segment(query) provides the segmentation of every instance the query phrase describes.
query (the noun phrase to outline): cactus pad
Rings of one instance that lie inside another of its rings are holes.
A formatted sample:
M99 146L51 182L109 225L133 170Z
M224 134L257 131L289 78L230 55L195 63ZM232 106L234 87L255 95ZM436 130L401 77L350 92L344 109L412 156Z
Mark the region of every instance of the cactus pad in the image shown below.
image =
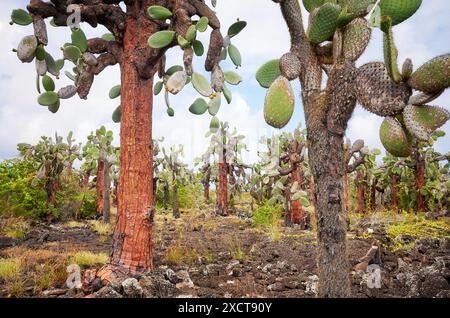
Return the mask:
M190 106L189 111L193 114L197 115L201 115L205 113L208 109L208 105L206 101L202 98L198 98L198 99L194 101L194 103Z
M318 44L330 39L333 35L337 27L338 21L339 16L341 12L341 6L331 3L326 3L320 7L316 9L311 13L309 26L307 31L309 40L314 44Z
M355 17L362 16L366 15L367 14L369 10L368 10L371 5L375 4L376 0L338 0L337 3L343 8L347 8L348 13Z
M285 53L280 59L280 69L282 76L286 77L289 80L293 80L299 77L301 73L301 63L297 56L295 54L291 53Z
M280 65L280 61L279 59L275 59L267 62L260 67L256 74L256 78L258 82L261 86L265 88L269 88L272 83L281 75Z
M413 73L409 81L410 86L415 89L428 93L436 93L442 91L450 86L450 54L444 54L446 55L439 56L431 60L423 65Z
M24 63L29 63L33 61L35 56L35 52L38 46L38 42L36 37L33 35L28 35L30 36L25 36L20 42L17 49L17 55L20 61Z
M399 157L407 157L411 155L412 149L411 145L409 142L407 135L402 126L395 118L391 117L386 117L382 124L380 128L380 138L382 143L384 147L388 152L394 156Z
M420 140L427 141L431 135L434 131L442 126L449 120L450 116L450 112L442 108L434 106L419 106L409 105L404 109L403 116L405 125L411 134L415 137Z
M303 4L305 8L308 12L312 12L315 9L323 5L326 1L327 0L303 0Z
M379 62L372 62L361 66L358 70L356 88L356 92L359 103L367 110L380 116L391 116L400 113L406 106L411 94L410 88L405 83L395 83L390 77L383 63Z
M184 71L179 71L170 76L166 84L167 88L169 92L175 95L179 93L184 87L186 83L188 77L185 71L183 70Z
M381 15L391 17L392 21L392 25L396 25L406 20L412 16L419 8L421 6L422 0L381 0L379 4L381 11Z
M288 80L284 77L280 75L270 87L268 91L265 99L264 112L264 116L267 123L271 126L275 128L282 128L287 125L292 116L294 110L295 98L292 88Z
M364 19L360 18L357 18L347 25L344 30L343 47L343 53L345 58L352 61L356 61L364 52L366 48L369 43L371 36L371 29L368 22Z

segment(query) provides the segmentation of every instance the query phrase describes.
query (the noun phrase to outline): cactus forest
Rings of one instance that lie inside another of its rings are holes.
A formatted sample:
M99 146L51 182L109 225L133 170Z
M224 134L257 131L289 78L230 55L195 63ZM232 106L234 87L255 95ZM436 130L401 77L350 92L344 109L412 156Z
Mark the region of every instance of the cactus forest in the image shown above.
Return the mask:
M450 3L444 0L101 0L7 0L1 3L0 30L5 35L0 68L0 159L0 298L387 298L450 298L450 89L450 45L441 39L450 37Z

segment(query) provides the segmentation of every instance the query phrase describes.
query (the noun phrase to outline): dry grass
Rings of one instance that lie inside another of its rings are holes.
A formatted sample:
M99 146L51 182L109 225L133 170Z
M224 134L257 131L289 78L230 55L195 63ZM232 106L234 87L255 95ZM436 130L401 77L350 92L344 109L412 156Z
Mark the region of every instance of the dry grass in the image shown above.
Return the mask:
M27 221L25 219L18 217L9 217L5 222L2 227L1 234L7 237L13 238L16 239L24 239L26 236L29 229L29 225Z
M12 258L10 259L1 259L0 262L0 279L6 281L8 281L15 278L19 276L22 268L21 260L17 258Z

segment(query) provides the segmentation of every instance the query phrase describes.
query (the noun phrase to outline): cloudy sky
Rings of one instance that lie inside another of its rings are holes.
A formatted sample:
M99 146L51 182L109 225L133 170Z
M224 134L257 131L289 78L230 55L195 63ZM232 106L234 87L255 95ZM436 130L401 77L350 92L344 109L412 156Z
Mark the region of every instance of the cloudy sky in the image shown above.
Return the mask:
M34 64L21 64L12 51L22 37L32 33L32 27L9 26L11 9L26 6L27 0L2 0L0 4L0 33L3 39L0 53L0 160L17 156L16 145L20 142L35 143L41 135L66 134L72 130L77 141L83 141L91 131L102 125L114 131L117 145L119 137L119 125L112 123L111 115L119 101L108 99L108 91L113 86L119 84L120 76L118 67L111 67L96 78L88 100L84 102L77 97L63 102L58 113L54 114L36 103L35 75ZM224 31L238 18L248 22L248 28L232 41L241 51L243 58L243 67L238 70L245 81L239 86L233 88L233 101L231 105L223 105L219 113L220 120L228 121L247 137L246 141L250 151L243 156L249 162L256 161L259 137L277 132L265 124L262 111L265 93L255 80L254 75L259 66L268 60L279 57L290 48L288 33L277 4L270 0L219 0L217 10ZM405 58L411 57L416 68L432 58L450 51L450 0L424 0L422 7L412 18L395 28L396 41L399 51L399 63L403 62ZM210 116L192 116L188 111L189 106L197 96L193 89L189 88L171 99L176 113L175 117L168 118L162 95L156 98L154 104L154 138L165 137L164 145L185 144L185 160L190 162L204 151L208 143L204 136L208 128ZM347 136L352 139L363 138L370 148L382 148L378 135L378 130L382 119L358 107L349 125ZM369 61L382 60L382 38L378 29L374 34L371 43L364 56L358 61L359 66ZM58 48L71 38L66 28L49 28L50 44L48 49L55 57L60 55ZM294 83L297 94L296 109L292 120L284 130L292 131L300 121L304 127L304 116L300 99L299 85ZM448 134L435 145L439 151L446 152L450 150L450 123L442 128ZM168 55L168 64L182 64L180 50L174 48ZM445 92L434 104L450 109L450 92ZM102 35L107 31L83 25L84 31L91 37ZM59 88L69 83L65 78L56 83ZM197 71L202 69L203 60L198 60L195 65ZM234 69L232 64L226 63L222 66L226 70Z

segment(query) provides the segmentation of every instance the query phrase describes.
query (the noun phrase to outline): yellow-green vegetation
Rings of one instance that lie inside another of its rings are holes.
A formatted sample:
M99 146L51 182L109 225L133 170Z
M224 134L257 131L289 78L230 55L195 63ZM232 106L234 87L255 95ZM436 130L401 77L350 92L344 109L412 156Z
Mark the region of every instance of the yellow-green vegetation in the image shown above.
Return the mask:
M93 231L94 231L100 236L99 241L103 243L107 240L108 236L112 234L113 230L113 228L111 224L102 222L97 220L93 220L89 222L91 226Z
M242 247L242 243L238 237L236 236L232 238L228 244L229 250L233 259L240 261L247 259L247 256L244 251Z
M1 259L0 262L0 279L6 281L13 279L20 275L22 264L21 265L21 260L17 258L12 258L14 259Z
M282 205L270 205L266 203L266 204L259 207L257 209L253 215L253 225L257 227L257 226L272 227L278 224L281 219L282 215Z
M82 222L74 221L70 221L66 223L65 222L65 227L70 228L81 228L85 227L86 224Z
M166 253L165 258L165 259L168 263L176 265L187 264L191 264L195 262L198 258L198 253L194 250L190 249L186 246L181 245L179 242L175 242L172 246L169 247Z
M443 221L439 220L427 220L422 217L418 217L414 220L408 220L398 223L389 225L386 230L389 241L390 239L389 248L394 251L404 248L412 247L416 241L426 238L440 239L445 237L450 238L450 222L448 219ZM406 236L410 238L410 242L406 243L401 239Z
M71 255L70 260L71 263L73 263L77 264L82 267L90 267L107 264L108 260L108 255L105 253L95 253L87 251L81 251Z
M13 238L16 239L24 239L26 236L29 229L29 225L27 221L25 219L18 217L11 217L6 220L6 221L1 232L1 234L7 237Z

